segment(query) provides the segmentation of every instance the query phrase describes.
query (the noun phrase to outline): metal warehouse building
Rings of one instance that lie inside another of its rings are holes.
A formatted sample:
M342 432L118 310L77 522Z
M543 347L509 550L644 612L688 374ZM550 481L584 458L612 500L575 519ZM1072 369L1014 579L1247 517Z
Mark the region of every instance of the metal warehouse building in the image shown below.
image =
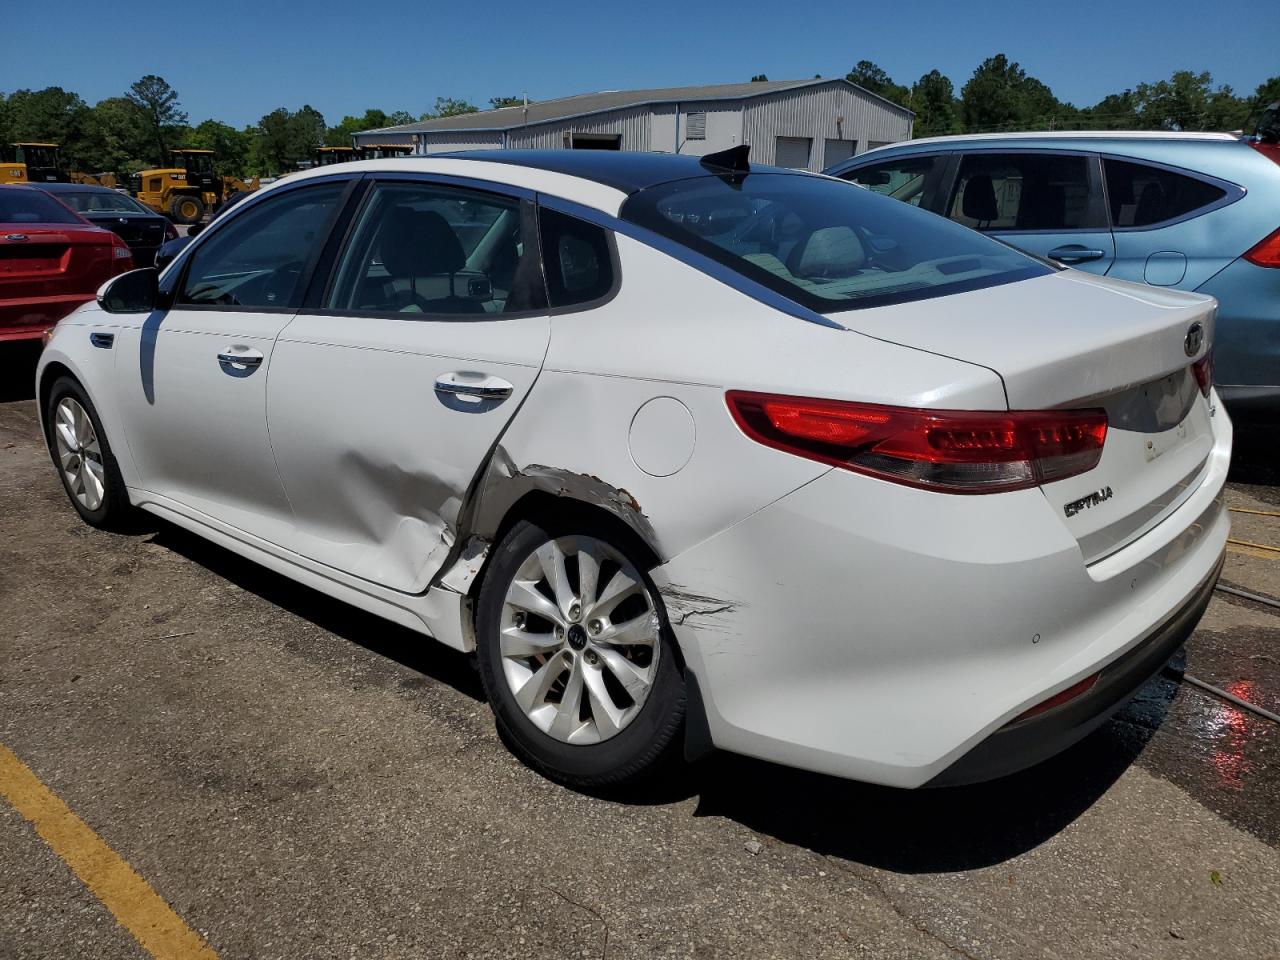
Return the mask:
M515 148L611 149L703 155L748 142L753 161L817 171L867 149L910 138L914 113L843 79L775 81L593 93L364 131L355 137L357 145L388 143L413 145L416 153L431 154L459 150Z

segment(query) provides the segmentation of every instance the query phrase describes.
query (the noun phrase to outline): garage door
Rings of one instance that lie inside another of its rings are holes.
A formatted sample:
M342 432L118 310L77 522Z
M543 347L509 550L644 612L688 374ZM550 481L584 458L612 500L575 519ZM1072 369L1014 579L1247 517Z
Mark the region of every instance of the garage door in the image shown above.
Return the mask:
M783 137L776 137L775 166L804 169L809 167L812 140L809 138Z
M823 161L823 169L826 169L844 160L850 159L856 153L857 140L833 139L826 139L825 143Z

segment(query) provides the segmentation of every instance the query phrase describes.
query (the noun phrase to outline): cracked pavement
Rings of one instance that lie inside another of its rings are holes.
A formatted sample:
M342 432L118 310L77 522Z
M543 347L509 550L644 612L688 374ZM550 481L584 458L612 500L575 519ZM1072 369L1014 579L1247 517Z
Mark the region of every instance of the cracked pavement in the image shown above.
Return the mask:
M520 765L501 745L467 658L301 587L157 520L123 536L84 527L67 503L38 437L32 401L0 403L0 739L140 874L222 958L606 957L1163 958L1280 956L1280 730L1168 679L1154 681L1121 716L1066 755L1019 776L979 787L910 793L849 783L720 755L628 802L582 796L547 782ZM135 958L146 954L14 811L0 799L0 956L7 958ZM1246 682L1255 701L1274 710L1280 695L1280 619L1255 603L1218 597L1187 651L1187 670L1217 685ZM1253 591L1280 595L1280 562L1253 556L1229 556L1226 578ZM1251 473L1232 501L1278 510L1270 481ZM1250 541L1280 543L1279 520L1250 529Z

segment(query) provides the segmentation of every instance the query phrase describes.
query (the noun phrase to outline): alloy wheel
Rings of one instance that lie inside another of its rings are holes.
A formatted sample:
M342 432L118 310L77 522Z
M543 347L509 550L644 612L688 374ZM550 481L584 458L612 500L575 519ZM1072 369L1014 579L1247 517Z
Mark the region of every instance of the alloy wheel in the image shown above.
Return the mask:
M89 416L81 404L69 396L63 398L56 407L53 429L60 468L67 488L79 504L89 511L100 509L105 496L105 475L100 442Z
M653 599L640 572L619 552L603 541L587 536L567 536L545 541L524 559L506 592L501 615L500 653L505 679L518 707L535 726L558 741L576 745L598 743L619 734L639 714L652 688L661 654L660 623Z

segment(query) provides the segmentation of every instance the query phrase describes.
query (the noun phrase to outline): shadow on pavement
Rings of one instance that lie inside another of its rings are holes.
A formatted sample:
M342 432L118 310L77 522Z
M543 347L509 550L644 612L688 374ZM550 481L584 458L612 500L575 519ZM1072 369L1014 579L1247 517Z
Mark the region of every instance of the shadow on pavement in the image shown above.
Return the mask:
M997 864L1034 848L1064 829L1096 802L1140 754L1161 723L1178 688L1176 684L1157 678L1144 686L1137 699L1107 725L1066 752L1027 771L984 784L940 789L898 790L806 773L740 757L716 756L699 771L701 797L695 815L728 817L760 833L828 855L900 873L926 873L965 870Z
M484 701L484 693L478 675L467 656L413 631L298 583L171 524L156 520L152 542L182 556L241 588L339 637L418 673L436 680L477 701Z
M1280 423L1274 423L1242 419L1234 422L1235 433L1231 465L1228 477L1229 482L1259 486L1280 486Z
M42 347L38 341L15 341L13 342L0 342L0 402L8 402L33 399L35 394L35 371Z

